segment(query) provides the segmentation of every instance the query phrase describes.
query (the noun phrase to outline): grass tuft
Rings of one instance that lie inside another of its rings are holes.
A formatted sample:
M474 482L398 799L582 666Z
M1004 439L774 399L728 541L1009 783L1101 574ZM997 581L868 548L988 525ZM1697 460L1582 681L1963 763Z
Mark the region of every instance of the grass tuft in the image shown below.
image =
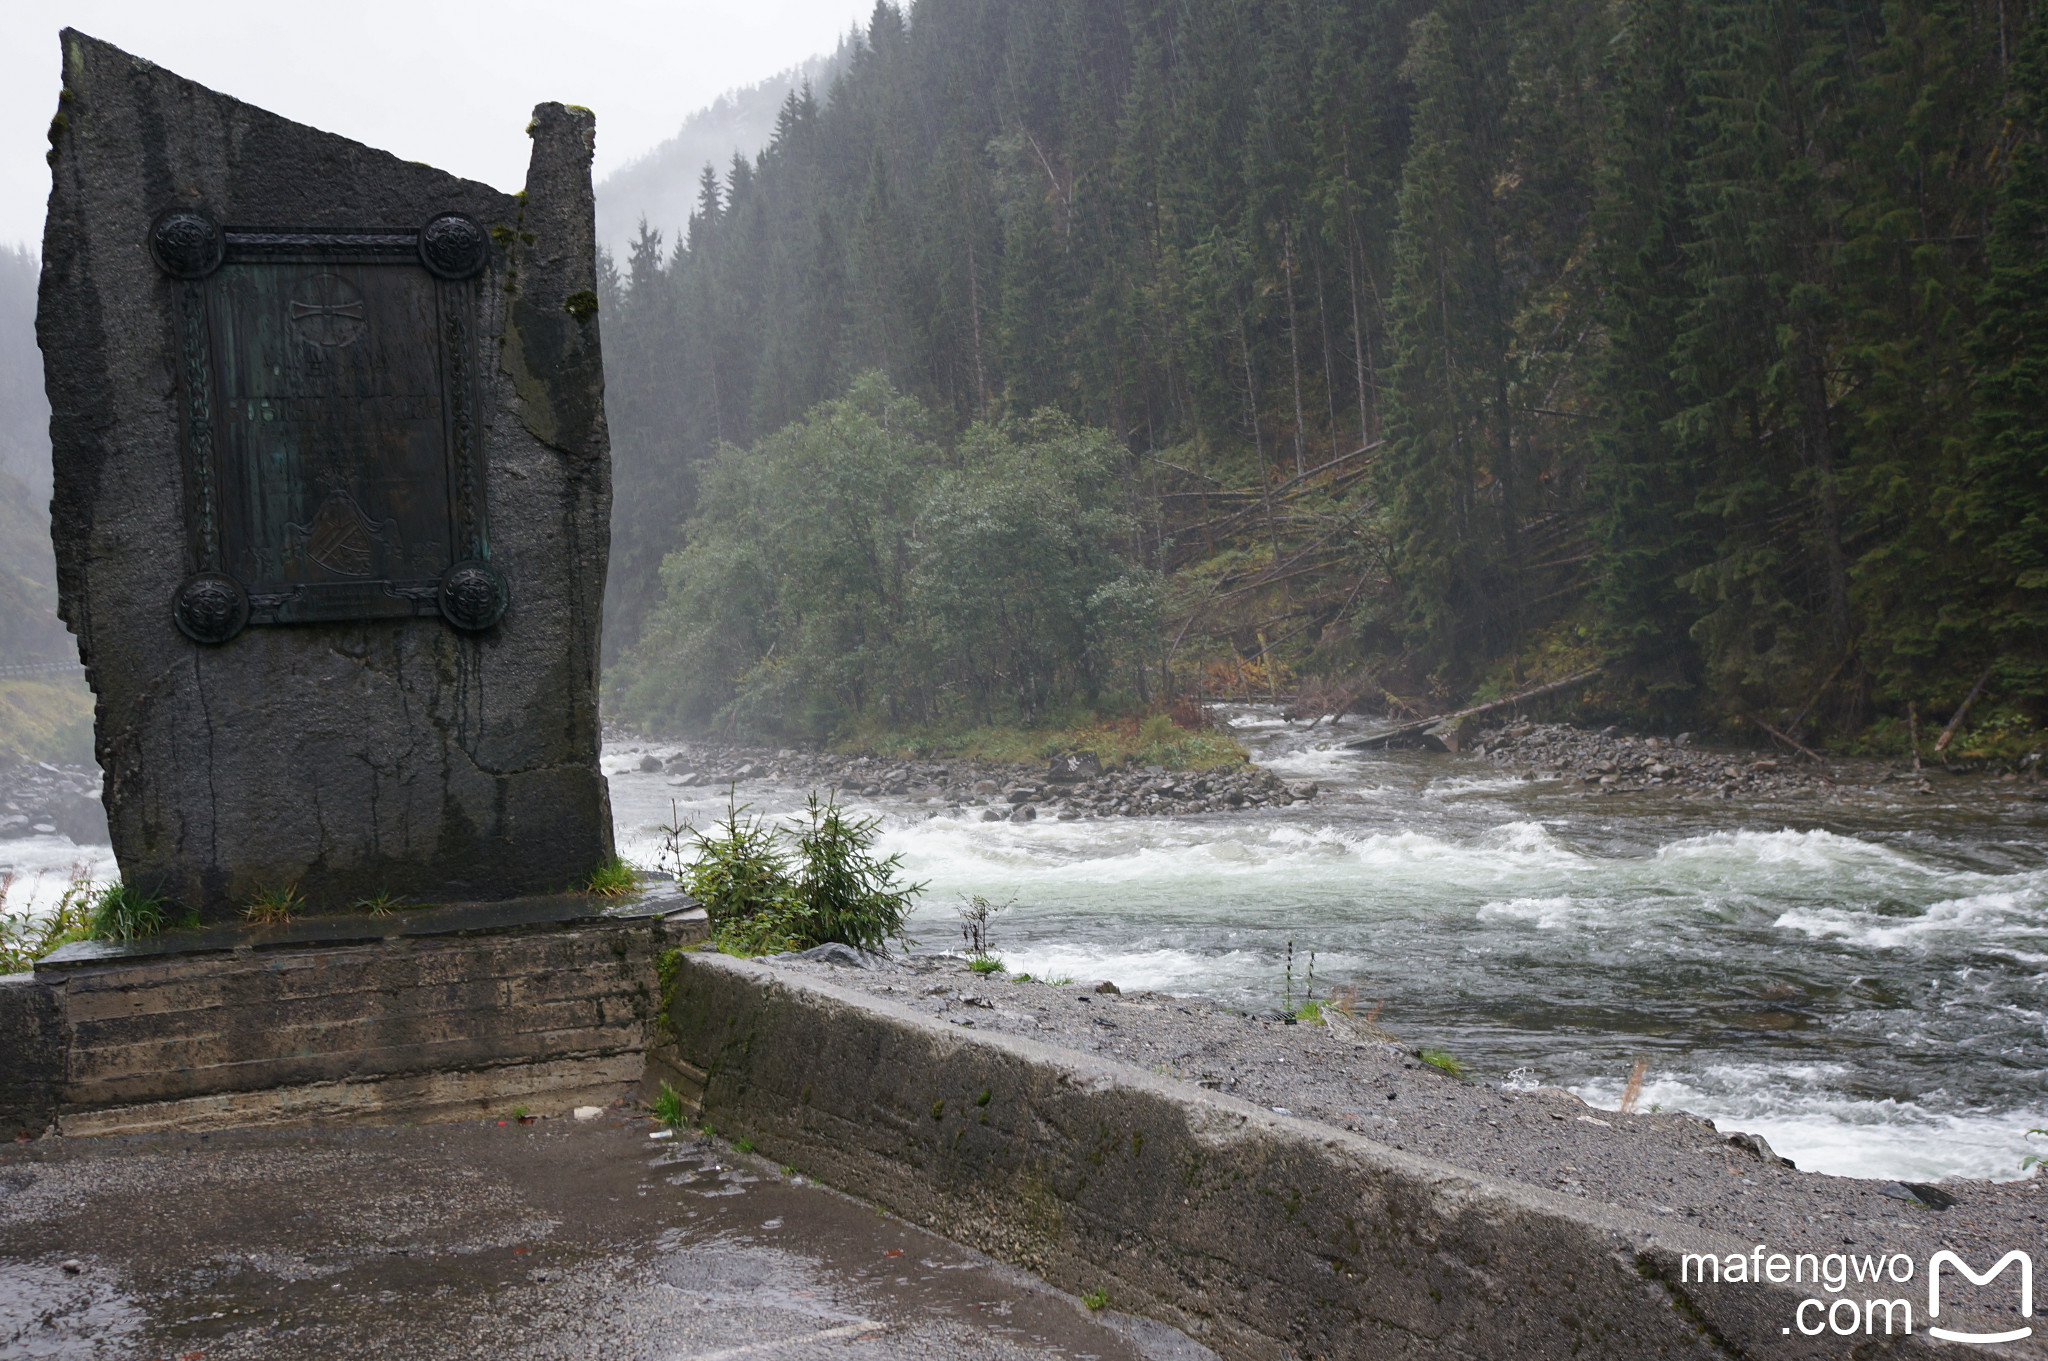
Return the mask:
M616 854L592 871L586 880L585 891L599 896L614 897L624 896L638 891L641 886L638 871L621 857Z
M988 955L983 955L969 960L969 967L975 974L986 975L1005 971L1003 964L999 958Z
M666 1129L675 1130L683 1127L685 1120L682 1095L668 1082L664 1079L650 1109L651 1117Z
M354 908L374 917L388 917L407 907L405 901L386 890L382 890L373 896L360 899L353 904Z
M1099 1288L1082 1295L1082 1302L1092 1312L1101 1310L1108 1305L1108 1297L1105 1290Z
M1246 748L1233 737L1194 718L1195 726L1187 726L1167 714L1108 716L1082 709L1049 716L1047 721L1030 728L1001 725L965 727L945 725L903 729L857 725L833 744L836 751L912 759L957 758L996 764L1040 764L1070 751L1094 754L1105 769L1158 765L1173 770L1241 769L1249 758Z
M1426 1048L1419 1051L1418 1056L1422 1061L1456 1078L1466 1077L1466 1068L1459 1059L1443 1049Z
M305 909L305 901L298 891L297 883L293 883L279 888L259 890L243 910L243 917L252 924L262 926L286 924Z
M166 924L163 901L121 882L116 882L104 888L92 909L89 926L91 938L112 941L134 941L158 934Z
M1639 1056L1636 1060L1626 1084L1618 1108L1618 1114L1634 1114L1640 1100L1644 1078L1649 1064L1649 1056Z

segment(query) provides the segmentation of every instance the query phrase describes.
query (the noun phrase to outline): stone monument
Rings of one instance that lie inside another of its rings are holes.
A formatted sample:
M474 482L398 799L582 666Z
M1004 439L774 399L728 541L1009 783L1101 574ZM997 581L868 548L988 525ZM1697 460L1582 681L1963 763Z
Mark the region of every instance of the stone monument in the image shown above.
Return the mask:
M262 892L294 888L312 908L340 908L384 893L424 902L496 898L579 885L613 850L607 787L598 765L597 669L611 493L595 287L590 112L550 103L534 110L527 188L514 196L276 117L69 29L61 35L64 86L50 134L52 175L37 323L52 414L60 603L97 697L96 731L109 827L124 881L221 920Z

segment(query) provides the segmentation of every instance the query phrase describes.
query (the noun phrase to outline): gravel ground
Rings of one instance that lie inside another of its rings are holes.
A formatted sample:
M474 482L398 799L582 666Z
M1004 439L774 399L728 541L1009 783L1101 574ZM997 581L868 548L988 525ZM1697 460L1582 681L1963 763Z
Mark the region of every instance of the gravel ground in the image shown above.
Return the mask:
M1416 1046L1362 1020L1336 1016L1328 1023L1286 1023L1277 1011L1248 1016L1203 998L1097 990L1114 984L1094 981L1059 986L974 973L956 957L922 955L857 968L785 956L769 961L781 969L862 989L964 1027L1007 1033L1110 1058L1468 1169L1655 1215L1668 1216L1790 1252L1907 1253L1919 1260L1943 1246L1980 1261L2017 1247L2037 1254L2048 1248L2048 1185L2037 1179L1999 1183L1953 1180L1929 1188L1800 1172L1772 1152L1765 1141L1681 1112L1622 1114L1591 1108L1563 1089L1511 1090L1461 1079L1422 1061Z

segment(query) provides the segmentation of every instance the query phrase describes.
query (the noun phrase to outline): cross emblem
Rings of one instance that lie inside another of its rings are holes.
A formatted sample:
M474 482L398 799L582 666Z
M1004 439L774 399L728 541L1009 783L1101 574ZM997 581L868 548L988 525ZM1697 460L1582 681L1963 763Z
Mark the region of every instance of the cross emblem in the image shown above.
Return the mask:
M326 347L346 345L355 340L364 332L367 322L364 296L356 285L329 270L301 279L289 301L289 318L301 335L315 344Z
M332 317L360 320L364 317L363 306L361 300L335 304L314 304L294 300L291 305L292 316L295 321L311 317Z

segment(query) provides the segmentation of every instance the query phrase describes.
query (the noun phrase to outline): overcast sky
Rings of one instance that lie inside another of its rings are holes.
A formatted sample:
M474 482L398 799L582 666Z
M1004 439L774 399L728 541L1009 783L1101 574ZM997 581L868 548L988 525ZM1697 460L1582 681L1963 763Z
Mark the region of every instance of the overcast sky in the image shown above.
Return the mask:
M45 139L61 83L57 31L72 26L226 93L290 117L509 191L522 186L529 147L523 131L533 104L549 100L586 105L598 114L597 172L599 177L671 136L685 117L731 87L753 83L832 46L854 21L864 22L873 0L671 0L463 0L183 0L0 0L0 243L39 243L49 183Z

